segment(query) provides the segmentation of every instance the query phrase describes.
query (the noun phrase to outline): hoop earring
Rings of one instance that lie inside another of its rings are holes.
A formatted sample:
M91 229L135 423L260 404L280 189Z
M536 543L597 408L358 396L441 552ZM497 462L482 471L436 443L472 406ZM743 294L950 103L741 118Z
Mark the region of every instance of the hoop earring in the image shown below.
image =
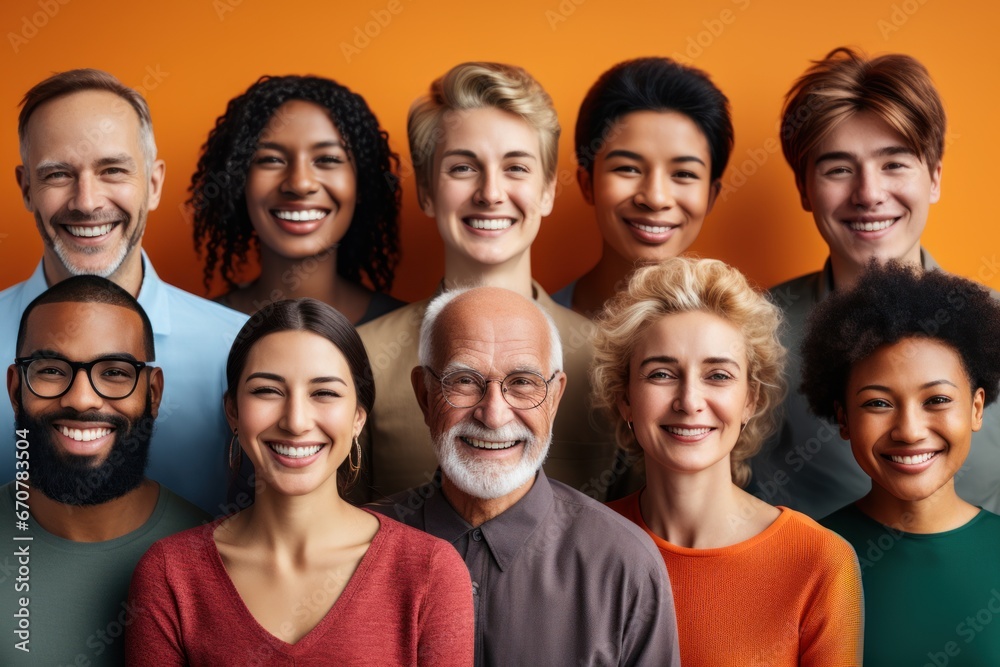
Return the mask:
M233 474L237 474L239 471L241 462L242 452L238 439L238 433L236 428L234 428L232 437L229 444L228 453L228 464L230 469Z
M740 433L742 433L746 427L748 423L749 422L743 422L741 425L740 429Z
M361 468L362 451L360 445L358 435L354 435L354 446L349 454L348 463L351 475L350 482L352 484L356 481L359 475ZM355 450L357 453L357 463L354 462L353 457Z
M634 432L633 426L633 422L629 421L626 421L627 426L631 432L635 433Z

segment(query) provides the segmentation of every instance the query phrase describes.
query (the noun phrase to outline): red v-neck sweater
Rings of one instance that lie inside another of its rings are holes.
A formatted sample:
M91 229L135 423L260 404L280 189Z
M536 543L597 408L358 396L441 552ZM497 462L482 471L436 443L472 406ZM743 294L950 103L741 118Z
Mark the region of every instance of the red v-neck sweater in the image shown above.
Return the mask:
M473 610L470 578L465 563L450 544L377 514L381 526L346 587L325 617L295 644L288 644L266 631L252 616L228 576L212 536L218 522L185 531L155 543L138 564L130 586L131 619L125 635L128 665L178 665L288 667L340 665L422 665L466 667L473 664ZM289 619L310 604L312 600L303 600L289 609ZM324 592L316 590L317 605Z

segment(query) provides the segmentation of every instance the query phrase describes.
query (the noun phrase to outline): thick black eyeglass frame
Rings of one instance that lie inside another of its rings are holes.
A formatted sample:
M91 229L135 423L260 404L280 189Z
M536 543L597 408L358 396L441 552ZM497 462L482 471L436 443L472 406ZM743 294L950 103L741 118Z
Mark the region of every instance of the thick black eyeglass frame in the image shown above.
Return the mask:
M23 382L36 397L44 399L54 399L59 398L69 392L76 380L80 369L84 370L92 388L97 395L106 400L124 400L133 394L137 388L142 370L147 367L154 368L146 363L125 357L112 355L96 359L89 362L74 362L62 357L52 356L36 356L15 358L15 364L21 372ZM28 378L28 368L34 361L61 361L69 366L72 374L70 382L63 391L55 395L49 396L41 394L32 386ZM97 388L92 375L92 371L95 366L109 361L127 363L135 368L136 374L132 388L123 396L109 396L103 393Z

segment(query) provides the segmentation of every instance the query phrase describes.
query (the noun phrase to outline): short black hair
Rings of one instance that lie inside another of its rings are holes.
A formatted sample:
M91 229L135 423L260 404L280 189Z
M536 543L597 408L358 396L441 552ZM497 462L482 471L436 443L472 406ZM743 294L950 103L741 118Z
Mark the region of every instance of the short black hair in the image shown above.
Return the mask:
M969 280L938 270L923 271L892 261L880 265L874 260L867 266L854 289L834 293L816 307L807 322L807 332L802 346L803 368L801 389L816 416L836 421L836 405L844 405L847 382L852 367L867 358L880 347L908 338L923 338L943 343L958 352L973 389L983 388L987 405L996 400L1000 386L1000 304L986 288Z
M728 162L734 141L734 131L727 98L702 70L681 64L664 57L647 57L621 62L602 74L589 90L580 107L575 130L575 150L579 166L592 173L595 159L605 141L609 128L624 115L638 111L675 111L689 117L698 127L708 142L711 161L710 171L713 182L720 178Z
M373 374L364 344L355 328L345 316L328 304L311 298L282 300L265 306L252 315L237 335L229 354L226 367L227 388L225 394L227 399L235 402L238 385L250 353L255 344L267 335L287 331L307 331L323 337L340 350L347 361L356 390L358 404L370 416L375 402L375 386ZM342 494L351 486L350 455L338 469L338 486Z
M324 108L343 139L356 172L357 196L353 219L337 250L337 274L357 284L366 276L376 291L387 292L391 289L400 255L398 221L401 198L398 173L399 159L389 146L389 138L362 96L323 76L263 76L245 92L231 100L209 135L191 182L189 204L193 207L195 245L205 253L204 283L207 289L218 269L230 289L236 288L237 268L248 261L248 252L258 240L249 218L246 200L247 174L261 134L280 107L287 102L298 100L312 103Z
M92 275L78 275L66 279L55 284L33 300L26 308L21 316L16 343L16 355L21 356L26 333L28 319L32 311L40 305L55 303L97 303L118 306L136 312L142 320L145 361L155 361L154 335L151 323L143 308L130 293L115 283L105 278Z

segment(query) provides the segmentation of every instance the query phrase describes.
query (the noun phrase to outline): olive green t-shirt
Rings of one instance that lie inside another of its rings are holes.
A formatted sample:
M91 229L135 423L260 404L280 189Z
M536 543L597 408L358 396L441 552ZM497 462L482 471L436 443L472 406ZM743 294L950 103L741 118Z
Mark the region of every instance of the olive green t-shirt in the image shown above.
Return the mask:
M936 534L914 534L876 522L851 504L821 520L821 524L843 536L855 548L861 568L865 606L864 665L900 667L952 667L1000 665L1000 517L983 509L971 521L956 529Z
M158 500L150 517L140 528L116 539L93 543L74 542L50 534L29 518L27 530L20 530L15 512L15 481L0 487L0 664L6 667L42 665L84 667L124 665L124 632L135 616L127 601L129 583L136 563L156 540L208 521L208 515L161 485Z

